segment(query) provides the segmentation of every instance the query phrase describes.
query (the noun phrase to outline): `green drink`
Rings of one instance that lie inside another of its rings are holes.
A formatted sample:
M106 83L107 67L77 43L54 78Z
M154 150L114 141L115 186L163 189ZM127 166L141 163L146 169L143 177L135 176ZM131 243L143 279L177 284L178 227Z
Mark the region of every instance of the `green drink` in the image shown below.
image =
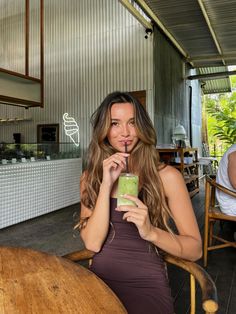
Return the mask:
M118 197L117 204L118 206L123 205L136 205L134 202L127 199L121 197L121 195L128 194L135 196L138 196L138 176L128 173L124 173L119 176L118 185Z

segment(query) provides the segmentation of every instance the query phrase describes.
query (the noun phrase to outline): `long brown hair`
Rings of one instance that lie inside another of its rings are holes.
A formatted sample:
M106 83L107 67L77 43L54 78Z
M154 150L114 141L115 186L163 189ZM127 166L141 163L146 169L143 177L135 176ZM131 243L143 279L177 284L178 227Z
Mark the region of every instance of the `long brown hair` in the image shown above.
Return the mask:
M89 146L87 154L87 160L86 175L82 178L84 187L81 201L88 208L93 209L96 203L103 174L102 165L103 160L116 152L107 140L107 136L111 123L110 109L114 103L131 103L134 108L134 117L136 130L139 141L131 153L129 162L130 172L138 174L141 186L139 197L140 197L149 210L150 221L153 225L164 229L169 230L168 221L171 214L167 204L162 182L159 175L159 171L163 166L160 162L158 153L156 149L156 133L152 123L148 114L142 105L132 95L127 92L113 92L106 97L101 104L93 114L91 118L91 122L93 127L92 139Z

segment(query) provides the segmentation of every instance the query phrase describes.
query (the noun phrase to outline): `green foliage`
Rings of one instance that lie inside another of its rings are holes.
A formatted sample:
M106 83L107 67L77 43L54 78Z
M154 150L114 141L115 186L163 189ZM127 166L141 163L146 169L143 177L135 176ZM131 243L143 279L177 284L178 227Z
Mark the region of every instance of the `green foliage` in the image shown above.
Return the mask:
M234 75L235 76L231 76L230 79L232 88L235 89L236 87L236 76Z
M207 119L208 137L212 154L213 145L215 148L219 147L223 147L224 152L231 144L236 143L236 91L231 93L205 96L205 106L207 114L208 114ZM232 85L236 84L236 78Z

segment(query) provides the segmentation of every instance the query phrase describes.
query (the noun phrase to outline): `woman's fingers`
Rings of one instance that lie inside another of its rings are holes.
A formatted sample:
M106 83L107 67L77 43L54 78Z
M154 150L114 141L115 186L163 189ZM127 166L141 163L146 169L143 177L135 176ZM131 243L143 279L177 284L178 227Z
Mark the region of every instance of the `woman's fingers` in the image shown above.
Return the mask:
M123 197L121 198L123 198L133 201L136 205L136 209L137 207L139 208L143 208L147 210L146 204L145 206L144 203L137 197L129 194L125 194L121 196ZM127 209L125 210L126 209L121 209L121 211L127 211ZM125 206L120 206L121 208Z
M103 161L103 182L108 182L106 183L112 184L117 180L120 174L125 167L125 158L126 158L130 155L127 153L115 153Z
M130 195L123 195L121 196L132 201L136 204L136 206L128 205L122 205L117 207L116 210L121 212L125 212L123 216L123 219L134 223L138 225L147 222L149 216L148 215L148 211L147 207L143 204L144 203L137 198L137 197Z
M104 166L112 166L116 168L118 167L116 166L121 166L123 168L125 165L125 158L128 157L129 154L123 153L117 153L104 160Z
M105 166L104 164L105 168L106 168L106 167L115 169L115 170L119 168L119 166L122 170L125 166L125 165L122 161L118 160L110 160Z
M112 163L116 165L117 166L121 166L123 168L125 166L125 162L124 161L117 158L114 158L112 161Z
M148 209L146 205L142 204L144 203L136 197L131 195L123 195L121 196L132 201L136 204L136 206L128 205L122 205L117 207L116 210L124 213L122 218L128 222L134 223L138 229L140 236L145 240L150 233L152 226L149 217Z
M125 220L130 221L127 219L134 219L136 221L140 221L141 223L144 219L144 216L139 213L131 211L126 212L123 216L123 220Z
M125 158L129 156L129 154L127 153L117 153L112 155L103 161L107 162L105 161L115 160L115 159L117 160L121 160L125 161Z

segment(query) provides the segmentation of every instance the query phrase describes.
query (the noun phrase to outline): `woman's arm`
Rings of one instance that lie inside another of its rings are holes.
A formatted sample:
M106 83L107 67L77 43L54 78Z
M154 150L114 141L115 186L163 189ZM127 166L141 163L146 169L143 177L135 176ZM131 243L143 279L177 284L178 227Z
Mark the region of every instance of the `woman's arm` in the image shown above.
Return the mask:
M231 184L234 189L236 189L236 151L235 151L230 154L229 153L228 160L228 176Z
M152 242L165 251L176 256L193 261L199 259L202 255L202 244L201 237L194 212L189 195L183 177L179 171L172 167L168 166L160 172L161 181L162 180L169 207L171 211L179 234L175 237L171 234L158 228L154 228Z
M123 153L118 153L111 156L103 162L103 177L95 207L92 211L88 207L87 209L81 201L81 215L80 219L88 218L87 222L84 228L82 228L80 233L81 237L84 242L86 248L90 250L95 252L99 252L106 238L108 231L109 227L110 213L110 196L112 188L122 170L125 166L125 157L129 157L129 154ZM85 174L83 174L81 182L80 190L82 195L85 188L85 183L87 179Z
M105 184L100 186L100 189L97 200L96 205L93 211L88 208L81 202L81 214L80 219L88 218L87 222L82 230L81 228L80 235L87 249L95 252L99 252L108 232L109 224L109 205L110 189ZM80 190L82 195L84 188L84 183L82 180Z
M123 218L129 222L133 222L137 226L140 236L144 239L152 243L164 251L176 256L193 261L194 261L200 258L202 254L202 245L201 238L189 195L183 178L180 172L174 168L169 166L167 166L160 171L160 175L163 185L166 197L168 201L168 205L170 209L178 231L178 235L172 234L169 232L153 226L150 221L147 207L137 198L133 196L125 196L126 198L135 202L137 206L119 206L116 210L125 212Z

